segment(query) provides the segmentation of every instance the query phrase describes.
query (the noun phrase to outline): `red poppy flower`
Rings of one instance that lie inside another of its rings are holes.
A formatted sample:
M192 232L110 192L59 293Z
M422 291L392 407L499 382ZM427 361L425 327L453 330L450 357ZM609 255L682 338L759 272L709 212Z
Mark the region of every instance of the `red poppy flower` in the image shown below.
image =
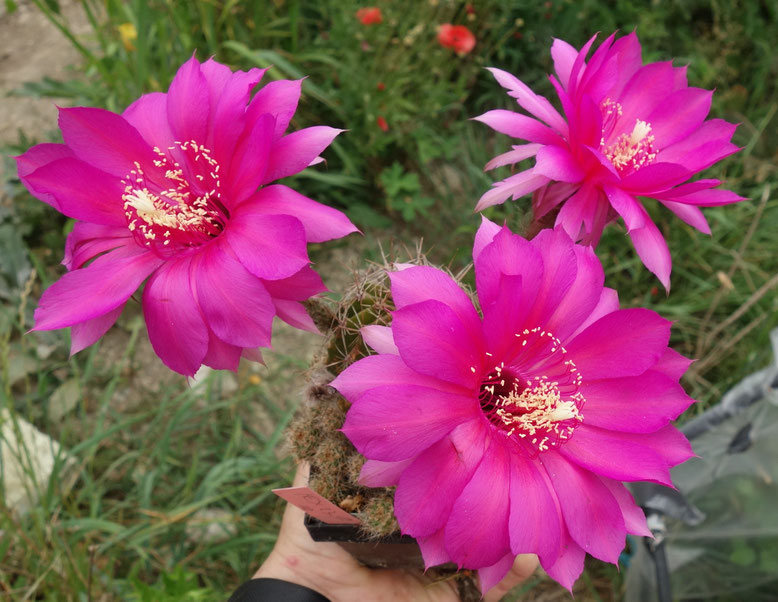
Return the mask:
M386 132L390 129L389 128L388 124L384 117L380 116L378 116L376 121L378 126L382 131Z
M438 41L443 47L455 50L458 54L463 55L469 53L474 48L476 41L474 34L466 27L461 25L441 24L438 29Z
M380 24L383 20L382 14L380 8L376 7L364 7L357 10L356 15L357 18L362 24L367 26L375 24Z

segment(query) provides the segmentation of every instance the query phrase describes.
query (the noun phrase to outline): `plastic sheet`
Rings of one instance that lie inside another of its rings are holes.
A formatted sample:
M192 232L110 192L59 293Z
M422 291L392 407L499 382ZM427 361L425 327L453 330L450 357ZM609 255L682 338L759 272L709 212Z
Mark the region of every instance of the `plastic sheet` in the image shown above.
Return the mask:
M672 470L678 492L654 485L641 485L634 489L635 497L645 510L657 539L636 542L636 551L627 573L625 601L630 602L653 602L660 599L662 571L656 571L657 561L666 563L673 600L778 600L778 363L748 377L727 393L721 402L683 427L698 456ZM772 333L774 355L778 356L778 330Z

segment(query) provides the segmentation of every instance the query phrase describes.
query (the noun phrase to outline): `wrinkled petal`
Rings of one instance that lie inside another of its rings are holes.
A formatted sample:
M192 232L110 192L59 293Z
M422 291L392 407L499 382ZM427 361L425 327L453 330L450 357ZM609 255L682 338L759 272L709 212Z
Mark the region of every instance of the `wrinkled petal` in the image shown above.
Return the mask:
M62 264L70 271L83 267L86 262L99 255L120 247L134 247L136 243L125 226L109 226L77 221L74 225L72 230L66 239L65 252Z

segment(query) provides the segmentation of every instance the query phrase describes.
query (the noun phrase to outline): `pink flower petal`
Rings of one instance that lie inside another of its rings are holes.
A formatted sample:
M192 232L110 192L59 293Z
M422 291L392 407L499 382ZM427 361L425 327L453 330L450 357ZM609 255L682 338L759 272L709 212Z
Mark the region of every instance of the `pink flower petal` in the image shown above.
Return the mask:
M394 384L399 385L418 385L467 396L467 390L437 378L419 373L407 366L399 356L382 353L378 355L367 356L350 365L333 380L330 384L342 394L346 399L356 399L371 388ZM376 325L371 328L384 328ZM372 327L363 327L363 331Z
M667 460L663 457L665 451L651 446L656 434L639 434L625 433L601 429L587 425L585 422L576 430L570 440L560 447L558 453L579 466L596 474L620 481L634 481L643 480L672 486Z
M319 293L327 291L319 275L310 266L306 266L293 276L284 279L263 281L263 284L268 293L274 298L298 301L303 301Z
M446 549L445 544L445 529L441 528L439 531L429 536L423 536L416 539L422 554L425 564L425 569L435 566L451 562L451 558Z
M504 180L496 184L480 198L475 208L475 211L481 211L490 206L502 203L510 197L515 200L534 191L547 183L549 179L544 176L535 174L531 169L519 173Z
M61 328L84 322L103 315L121 306L149 275L163 263L161 259L141 248L135 247L134 249L120 248L101 256L87 267L66 273L44 292L35 313L35 326L32 330L49 330Z
M628 232L645 226L646 219L649 219L644 209L637 199L617 187L606 185L604 191L611 205L624 220Z
M269 214L291 215L299 219L305 228L306 240L310 242L320 242L340 238L350 233L359 231L351 222L345 214L333 208L324 205L304 196L288 187L283 185L272 185L261 188L248 202L255 206L256 211Z
M512 137L546 145L563 144L563 139L551 128L541 123L537 120L522 114L506 110L497 109L489 111L473 119L481 122L499 132Z
M494 238L492 242L484 248L475 261L476 285L480 305L484 311L499 298L499 290L502 274L522 276L523 293L527 299L527 303L533 302L537 292L537 288L543 276L543 262L541 254L535 246L521 237L512 234L507 228L503 228Z
M672 348L668 348L652 368L653 370L663 372L677 382L686 371L693 361L683 356Z
M664 352L669 340L671 323L652 311L640 308L615 311L606 315L580 333L566 346L569 356L585 380L639 375L655 364Z
M36 190L28 181L27 176L46 164L65 158L75 158L73 152L64 144L43 143L33 146L22 155L15 157L17 165L18 175L22 182L35 197L56 208L57 202L52 195Z
M167 93L155 92L142 96L128 106L122 114L123 118L140 133L147 144L152 148L156 146L161 149L168 149L173 143L175 139L168 120L167 109Z
M476 233L474 241L473 254L473 261L477 262L482 251L486 246L492 242L495 237L502 229L502 228L482 215L481 218L481 224Z
M303 305L296 301L280 299L273 297L273 303L278 317L288 324L296 328L317 334L321 334L317 327Z
M635 502L631 494L622 483L604 477L600 477L600 481L606 486L619 504L627 533L634 535L645 537L652 537L652 534L647 525L645 515L639 506Z
M399 350L394 340L394 336L390 327L375 325L369 325L361 328L360 333L366 345L378 353L383 354L399 355Z
M207 81L201 72L200 64L193 56L179 68L171 83L167 96L167 113L172 132L176 140L183 142L193 140L203 144L207 139L209 114L212 109L210 105L210 95Z
M520 106L533 115L543 121L565 137L568 133L568 126L562 117L546 98L536 94L525 84L510 73L494 68L487 68L502 87L508 89L511 96L515 98Z
M578 51L568 43L563 40L555 38L550 51L553 59L554 69L563 87L568 90L569 84L569 79L572 68L578 54Z
M428 300L408 306L394 312L392 327L395 342L405 363L413 367L416 371L448 381L468 388L475 387L478 382L484 348L484 343L481 335L476 339L450 307L440 301Z
M294 132L281 138L274 144L263 183L267 183L298 173L307 167L324 149L328 147L336 136L343 131L325 126L314 126Z
M564 342L574 333L595 310L600 302L603 290L604 274L601 263L591 247L586 246L574 245L575 263L577 267L574 280L561 298L557 299L555 308L545 321L545 328L551 332L559 339ZM619 309L617 300L615 309Z
M231 207L235 207L248 198L265 180L266 171L271 160L271 152L272 132L275 126L275 121L272 115L264 114L257 119L250 130L245 131L234 148L234 153L231 160L226 189Z
M575 241L579 240L581 236L581 230L585 217L591 214L600 194L594 187L585 182L578 191L565 201L556 219L555 226L560 227Z
M582 324L576 328L575 332L563 339L563 343L566 345L568 341L574 338L602 317L618 310L619 306L618 293L613 289L604 287L600 295L598 302L592 311Z
M644 227L631 231L629 235L637 252L645 266L656 275L668 292L670 288L670 275L672 264L669 250L663 236L653 222L647 217Z
M124 305L121 305L116 308L103 315L78 324L74 324L71 328L71 343L70 354L71 356L96 342L102 336L111 328L118 318L122 311Z
M684 181L692 175L684 166L673 163L652 163L623 178L620 186L624 191L631 192L637 195L649 195L655 192L663 191Z
M746 198L740 196L729 190L704 190L687 194L682 196L670 195L674 190L661 195L662 198L666 197L675 202L706 207L719 206L729 204L746 200Z
M348 413L342 430L361 454L371 459L386 461L404 460L417 455L440 440L460 424L480 415L480 410L476 399L470 396L456 395L417 385L394 385L371 388L354 402Z
M655 137L658 145L663 149L683 139L700 127L709 113L713 92L692 87L688 87L676 91L666 96L663 100L645 119L652 127L652 133Z
M454 503L445 529L445 545L453 561L460 567L482 568L494 565L510 552L508 525L510 502L509 490L510 474L510 457L499 434L493 438L488 449L472 477Z
M540 456L540 460L546 469L554 487L569 534L576 543L589 554L606 562L616 564L625 544L626 529L619 504L602 481L588 471L580 469L552 450Z
M566 528L563 528L563 536L562 551L559 557L553 565L549 566L543 565L543 567L549 576L560 584L572 594L572 589L573 585L583 571L584 566L585 552L569 535Z
M280 138L286 130L292 117L296 111L301 92L302 79L298 80L279 80L271 82L265 85L256 93L247 110L247 117L250 122L255 116L267 113L274 115L276 120L273 138Z
M108 226L126 226L127 222L122 209L124 186L119 179L95 168L85 162L72 158L63 158L46 164L27 176L26 180L35 191L42 194L41 200L53 199L55 208L69 217L87 222Z
M514 145L512 150L497 156L488 162L483 171L488 171L502 166L511 165L528 158L536 155L538 150L544 145L536 144L527 144L523 145Z
M208 345L206 354L202 361L203 364L215 369L237 371L242 353L242 348L237 346L226 343L217 337L213 332L209 330Z
M392 298L397 310L409 305L433 299L442 302L452 309L461 322L468 330L472 339L481 339L481 326L480 319L472 301L464 291L451 277L440 270L429 266L416 266L397 272L390 272Z
M86 262L103 253L122 247L135 247L136 243L126 226L107 226L85 222L77 221L66 240L65 253L62 264L70 271L83 267Z
M69 148L78 158L96 168L116 177L124 178L139 164L144 167L153 165L153 161L157 158L139 132L120 116L106 110L94 108L74 107L76 108L60 108L59 113L59 125L65 142Z
M191 258L185 258L180 260L169 262L150 279L145 288L143 296L143 308L150 341L156 353L169 368L184 375L194 376L208 351L209 334L193 295L191 279Z
M541 148L537 153L535 166L532 173L546 177L551 180L565 182L576 183L581 181L585 175L581 168L568 150L560 146L553 145L549 145Z
M488 427L479 416L458 426L451 433L421 453L402 473L394 496L394 511L404 533L417 537L432 535L445 525L455 501L460 495L483 458L487 440L486 433Z
M710 227L706 219L700 209L694 206L672 201L664 201L660 200L661 203L683 221L691 226L704 233L710 235L711 233Z
M586 400L584 413L586 424L612 430L641 433L650 433L658 430L674 420L694 402L677 382L661 372L651 369L638 376L589 381L585 380L581 387L581 392Z
M504 578L508 573L512 567L516 557L512 553L508 553L493 565L487 567L483 567L478 570L479 582L482 595L484 595Z
M270 343L272 320L275 312L270 296L260 280L251 274L217 244L209 244L193 261L192 274L197 301L207 325L223 342L242 347L268 347Z
M296 218L286 215L268 215L256 212L250 204L246 203L236 209L222 237L227 243L243 266L254 276L267 280L278 280L292 276L310 263L307 253L305 234L302 224Z
M416 458L410 458L396 462L386 462L375 460L366 460L361 470L359 478L359 483L366 487L389 487L397 485L402 473Z
M638 70L624 87L622 95L619 99L622 109L622 114L616 126L617 131L631 132L637 119L645 121L650 111L666 99L669 92L674 90L675 76L671 61L647 64Z
M241 136L257 136L255 125L246 115L251 92L262 78L266 70L253 68L246 72L240 71L233 72L228 68L210 59L200 66L208 86L211 112L208 127L207 144L213 151L213 156L227 173L232 169L233 154L238 146Z
M514 555L529 553L537 554L545 567L553 564L561 551L561 533L563 526L560 508L552 485L548 478L545 468L535 460L526 459L519 454L512 454L511 459L510 492L510 510L509 525L511 549Z

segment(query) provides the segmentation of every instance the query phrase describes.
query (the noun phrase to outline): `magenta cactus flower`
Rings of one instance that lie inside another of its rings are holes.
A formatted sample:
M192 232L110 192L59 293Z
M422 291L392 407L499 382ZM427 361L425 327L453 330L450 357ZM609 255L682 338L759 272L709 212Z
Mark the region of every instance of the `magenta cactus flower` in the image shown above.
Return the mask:
M481 197L477 210L534 192L532 205L536 221L558 208L555 224L562 227L574 240L596 246L605 225L620 216L643 263L669 289L671 258L664 238L637 197L653 197L690 226L708 234L711 230L699 207L723 205L744 200L729 190L713 189L721 183L714 178L688 182L691 177L738 150L730 141L737 126L720 119L707 120L713 92L688 86L685 67L673 67L671 61L642 65L640 44L634 32L615 41L615 33L605 40L586 62L594 37L579 51L560 39L555 40L551 49L556 75L549 76L565 114L564 118L547 99L532 92L527 85L505 71L490 69L495 78L530 116L507 110L492 110L476 118L501 133L527 141L487 163L487 170L535 157L535 165L501 181Z
M395 513L402 531L418 539L427 567L451 561L462 567L479 570L484 592L505 576L517 554L534 553L550 576L569 589L582 571L585 553L615 564L628 534L649 535L644 517L622 482L642 480L671 485L670 468L692 456L688 441L670 423L693 402L677 382L690 362L668 347L671 323L648 309L620 309L616 291L603 287L604 272L591 247L576 245L562 229L544 230L530 242L485 219L475 239L474 255L479 314L470 298L448 275L432 267L412 267L390 274L395 310L390 327L368 326L363 329L364 341L377 352L350 365L331 384L352 403L342 430L367 459L360 477L365 486L396 486Z
M167 93L144 94L120 115L97 108L60 109L59 122L65 144L39 144L17 159L20 178L32 194L77 222L67 240L64 263L69 271L45 291L35 312L35 331L72 327L72 354L92 344L113 325L129 297L146 281L142 301L150 341L163 363L181 374L193 375L202 363L215 368L236 369L241 356L261 360L259 348L269 346L274 315L299 328L317 331L300 302L326 289L309 264L306 244L338 238L356 230L346 216L273 181L295 174L314 162L340 131L323 125L286 134L301 92L301 81L273 81L254 91L265 70L235 71L210 59L201 64L193 57L179 69Z

